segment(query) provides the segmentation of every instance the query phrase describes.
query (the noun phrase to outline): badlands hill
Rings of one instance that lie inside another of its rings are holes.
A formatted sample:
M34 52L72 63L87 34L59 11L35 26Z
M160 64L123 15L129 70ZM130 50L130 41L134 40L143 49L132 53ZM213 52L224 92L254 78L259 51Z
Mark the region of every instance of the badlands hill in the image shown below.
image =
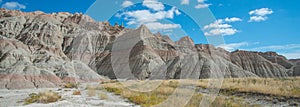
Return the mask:
M201 78L220 77L232 78L243 77L261 77L282 78L290 76L300 76L300 67L299 60L288 60L285 57L274 52L259 52L239 51L229 52L221 48L217 48L211 45L205 44L194 44L193 40L187 36L182 38L178 41L172 41L168 36L159 34L152 34L147 27L143 25L136 29L128 29L118 25L113 26L106 22L97 22L88 16L80 14L73 14L62 12L58 13L48 14L41 12L24 12L13 10L0 9L0 88L14 89L29 88L55 87L68 82L82 82L101 81L106 79L104 76L114 79L168 79L191 78L197 79Z

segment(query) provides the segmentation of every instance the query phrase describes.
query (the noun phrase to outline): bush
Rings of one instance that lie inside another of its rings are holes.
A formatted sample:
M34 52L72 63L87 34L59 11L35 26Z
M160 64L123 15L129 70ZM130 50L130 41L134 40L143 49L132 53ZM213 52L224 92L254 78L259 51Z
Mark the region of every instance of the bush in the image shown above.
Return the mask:
M33 93L29 94L29 97L25 99L25 104L28 105L26 104L37 103L48 103L55 102L61 99L61 97L58 93L51 91L47 91L45 92L40 92L39 94Z
M122 93L122 89L115 88L105 87L105 88L108 92L112 92L118 95L120 95Z
M74 83L69 83L71 82L67 83L64 85L64 88L78 88L78 85L80 84Z

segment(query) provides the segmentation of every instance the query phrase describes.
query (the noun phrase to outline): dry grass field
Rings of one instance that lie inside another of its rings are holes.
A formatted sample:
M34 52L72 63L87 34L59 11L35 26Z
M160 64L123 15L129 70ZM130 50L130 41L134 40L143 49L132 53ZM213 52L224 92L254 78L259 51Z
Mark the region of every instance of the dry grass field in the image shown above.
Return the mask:
M186 87L192 86L196 86L196 90L208 88L208 84L211 79L203 79L199 80L162 80L140 81L131 81L103 83L102 87L109 91L126 98L132 102L145 107L151 106L159 104L163 104L170 96L175 94L175 99L177 98L176 102L169 102L169 105L183 106L188 107L198 107L202 99L207 96L197 92L193 93L190 92L195 91ZM230 93L240 92L249 93L255 93L265 95L276 96L280 97L283 96L285 97L300 98L300 78L293 78L280 79L266 78L244 78L224 79L221 89L223 94ZM239 107L241 106L245 107L252 106L258 106L260 105L244 103L243 98L236 98L235 96L227 97L221 96L217 96L213 102L211 103L211 107Z
M247 92L256 93L267 94L276 96L295 97L300 97L300 78L298 77L293 77L291 78L278 79L276 78L238 78L228 79L224 79L222 86L222 89L226 89L233 90L240 92ZM201 80L195 84L202 87L206 87L209 80Z

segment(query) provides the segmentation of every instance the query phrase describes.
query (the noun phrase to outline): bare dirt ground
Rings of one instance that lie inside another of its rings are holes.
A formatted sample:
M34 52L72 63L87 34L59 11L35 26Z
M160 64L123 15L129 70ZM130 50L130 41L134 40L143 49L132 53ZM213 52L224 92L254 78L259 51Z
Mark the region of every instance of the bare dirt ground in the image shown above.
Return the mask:
M97 93L100 93L105 94L105 98L101 98L97 95L93 96L88 95L89 91L85 88L87 84L81 84L78 89L58 88L53 88L33 89L13 90L0 89L0 107L17 107L21 106L28 107L140 107L137 105L133 104L129 102L125 99L115 95L111 93L109 93L104 90L97 90ZM36 93L46 91L48 91L51 90L58 93L62 96L62 100L61 100L57 102L45 104L37 103L33 103L28 105L24 105L24 99L31 93ZM76 90L80 90L81 94L82 95L73 95L73 91L75 91ZM91 85L96 85L94 84L88 84Z

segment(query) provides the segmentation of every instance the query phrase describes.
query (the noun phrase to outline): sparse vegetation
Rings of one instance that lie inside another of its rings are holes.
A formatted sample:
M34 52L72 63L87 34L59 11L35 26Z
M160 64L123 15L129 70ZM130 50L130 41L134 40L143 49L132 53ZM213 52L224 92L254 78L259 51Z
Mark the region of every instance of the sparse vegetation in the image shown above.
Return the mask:
M106 90L122 96L126 98L130 101L142 106L146 107L155 105L159 104L164 101L174 92L178 85L178 81L176 80L166 80L168 81L163 81L161 85L154 90L150 92L141 92L133 91L122 86L122 84L118 83L113 83L103 84ZM219 98L215 100L215 102L211 105L216 105L212 107L220 107L220 105L227 105L227 107L230 107L234 105L242 105L238 103L237 103L232 100L230 100L223 98ZM186 107L198 107L202 98L202 95L198 93L194 93L194 94L190 101L187 103ZM184 91L184 89L181 90L183 91L178 91L178 93L176 93L176 96L180 97L182 96L186 96L187 93L186 92L191 90ZM177 101L179 102L172 102L175 103L171 105L179 105L185 102ZM133 83L128 83L131 84Z
M87 85L86 88L88 96L91 97L96 96L97 92L97 91L102 90L104 89L100 86L93 86Z
M104 88L109 92L112 92L118 95L120 95L124 97L129 99L130 101L143 106L150 106L155 105L162 102L163 101L168 98L169 95L175 90L174 85L178 83L176 82L164 81L156 90L149 92L138 92L128 89L124 88L121 83L109 83L103 84ZM136 87L135 86L138 84L138 82L129 82L128 85Z
M79 90L75 90L74 92L73 90L73 95L81 95L81 92Z
M243 92L256 93L267 94L276 96L295 97L299 97L300 99L300 78L293 77L293 78L278 79L270 78L235 78L234 81L239 81L237 82L233 82L232 83L233 79L226 79L224 80L222 85L222 89L231 90L235 92ZM209 80L210 79L204 79L206 80L201 80L202 82L198 81L200 82L194 83L201 87L206 87Z
M87 91L87 95L90 97L97 95L96 94L96 90L91 88L90 87Z
M267 95L278 96L278 97L282 96L289 97L300 97L300 78L282 79L260 78L236 78L232 79L224 79L221 89L221 93L228 96L232 95L237 92L254 93L259 93ZM146 107L156 105L166 100L174 91L177 87L179 81L183 81L183 85L186 86L192 85L201 88L207 88L207 85L211 79L203 79L199 80L166 80L161 83L156 89L149 92L142 92L129 89L127 87L137 87L139 83L144 83L141 81L131 81L123 82L103 83L102 85L108 92L112 92L118 95L120 95L128 99L132 102ZM215 107L231 107L250 106L249 104L245 103L241 97L235 97L233 96L229 97L225 97L217 96L210 106ZM199 93L194 93L191 99L185 106L188 107L198 107L203 96ZM186 94L184 91L180 91L177 96L180 97ZM182 102L173 102L179 104ZM258 105L250 105L253 106L260 106Z
M25 105L33 103L48 103L55 102L61 99L61 97L58 93L51 91L45 91L47 92L43 92L37 93L39 94L33 93L29 94L29 97L25 99L24 105L25 103Z
M102 100L108 99L108 95L106 93L100 92L99 91L98 97Z
M64 87L65 88L78 88L79 84L77 83L73 83L69 82L65 84Z

